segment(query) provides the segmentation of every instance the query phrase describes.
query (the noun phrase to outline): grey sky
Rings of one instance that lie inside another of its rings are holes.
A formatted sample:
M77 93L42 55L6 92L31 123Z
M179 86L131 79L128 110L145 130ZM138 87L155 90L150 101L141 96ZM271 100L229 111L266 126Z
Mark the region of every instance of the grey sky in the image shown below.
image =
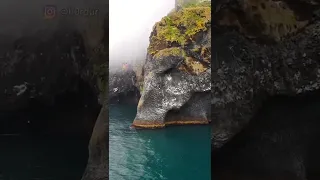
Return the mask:
M109 38L110 36L109 44L110 48L109 52L110 58L110 67L116 66L120 65L125 62L139 61L144 59L149 42L149 38L153 25L170 12L174 8L174 4L175 0L110 0L109 5Z

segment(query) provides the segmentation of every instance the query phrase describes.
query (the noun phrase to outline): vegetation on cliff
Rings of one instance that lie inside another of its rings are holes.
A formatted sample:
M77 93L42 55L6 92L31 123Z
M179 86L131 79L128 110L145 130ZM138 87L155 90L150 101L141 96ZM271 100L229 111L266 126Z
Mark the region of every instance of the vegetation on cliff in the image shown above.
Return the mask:
M185 51L182 49L178 47L172 47L174 48L169 48L163 49L157 52L159 53L155 54L155 58L165 57L170 56L181 56L185 57L186 55Z
M188 4L184 7L178 11L174 11L170 13L159 22L155 24L153 31L150 38L150 44L148 50L148 54L155 55L159 51L166 48L173 47L177 47L181 46L183 47L193 42L197 33L207 31L210 25L211 21L211 10L210 3L206 2L195 4Z

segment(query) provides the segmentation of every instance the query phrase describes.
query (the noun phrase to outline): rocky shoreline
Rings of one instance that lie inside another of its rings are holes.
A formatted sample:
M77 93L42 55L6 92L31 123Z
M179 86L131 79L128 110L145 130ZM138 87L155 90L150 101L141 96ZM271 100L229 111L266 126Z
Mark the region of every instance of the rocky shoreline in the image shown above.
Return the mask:
M184 118L183 120L175 121L171 121L163 123L162 121L148 121L147 123L144 121L135 120L134 124L132 124L131 128L142 129L154 129L163 128L168 126L181 125L208 125L209 123L207 119L197 120L194 119L188 120Z

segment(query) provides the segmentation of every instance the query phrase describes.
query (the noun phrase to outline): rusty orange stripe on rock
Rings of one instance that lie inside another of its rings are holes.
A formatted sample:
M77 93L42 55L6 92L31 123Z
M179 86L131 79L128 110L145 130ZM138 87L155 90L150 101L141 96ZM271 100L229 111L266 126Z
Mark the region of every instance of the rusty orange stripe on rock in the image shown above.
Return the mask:
M181 120L177 121L171 121L163 123L158 121L147 121L135 120L132 125L132 127L140 128L153 129L159 128L163 128L167 126L174 125L202 125L209 124L209 121L207 120L202 120L184 121Z

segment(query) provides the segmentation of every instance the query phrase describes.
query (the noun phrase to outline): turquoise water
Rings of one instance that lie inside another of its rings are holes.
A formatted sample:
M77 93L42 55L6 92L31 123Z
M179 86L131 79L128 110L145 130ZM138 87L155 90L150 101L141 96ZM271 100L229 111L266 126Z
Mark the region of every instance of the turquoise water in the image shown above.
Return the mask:
M210 126L178 126L157 130L131 130L129 128L136 114L136 107L127 105L110 105L109 124L109 168L110 180L210 180Z

